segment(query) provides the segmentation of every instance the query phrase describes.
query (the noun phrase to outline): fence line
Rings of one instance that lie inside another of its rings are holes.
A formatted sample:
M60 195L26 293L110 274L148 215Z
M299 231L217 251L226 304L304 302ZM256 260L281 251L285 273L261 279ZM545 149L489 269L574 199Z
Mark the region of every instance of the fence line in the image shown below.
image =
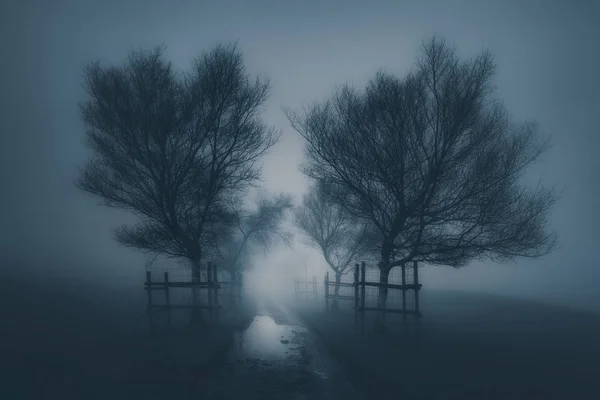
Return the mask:
M402 265L389 271L387 282L380 282L380 269L372 269L367 276L366 262L355 264L352 282L333 281L329 280L329 271L325 275L324 282L325 296L325 306L328 311L330 300L354 300L354 312L375 311L409 314L421 316L419 308L419 292L422 287L418 279L418 262L413 262L412 266ZM382 308L378 303L379 291L382 287L387 290L386 303ZM389 283L390 277L392 280L400 278L400 283ZM400 269L400 277L396 277L394 272ZM346 289L346 294L339 294L341 289ZM331 293L331 286L336 288L335 293ZM352 293L347 292L347 288L353 288ZM400 297L396 296L398 291L402 293ZM412 299L407 295L412 293ZM376 303L372 304L374 299Z
M147 293L147 311L150 318L150 325L154 325L153 315L155 311L167 311L167 324L171 326L171 309L190 309L194 311L205 309L209 310L211 319L218 316L218 312L221 307L219 300L219 291L222 287L221 284L228 284L232 282L220 282L218 278L218 271L217 266L208 261L204 282L201 274L187 274L190 280L186 281L180 279L175 281L170 279L169 273L188 272L186 271L163 271L163 280L153 280L153 275L156 276L156 272L150 271L146 271L146 280L144 284L144 288ZM173 304L171 300L171 288L192 288L192 304ZM152 293L158 290L164 292L164 304L155 304ZM199 301L200 294L199 289L207 289L208 304L204 304Z
M309 299L309 296L316 300L318 296L318 289L317 291L318 284L315 275L312 280L300 280L298 277L294 278L295 298L298 299L304 295L305 299Z

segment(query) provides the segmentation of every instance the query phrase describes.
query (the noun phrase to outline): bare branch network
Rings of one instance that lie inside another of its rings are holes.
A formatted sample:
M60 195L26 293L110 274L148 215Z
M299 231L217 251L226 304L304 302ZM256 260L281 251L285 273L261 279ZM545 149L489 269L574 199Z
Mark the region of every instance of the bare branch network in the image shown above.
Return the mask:
M348 85L340 86L329 99L313 104L301 113L285 112L290 122L308 143L302 171L316 183L295 211L295 221L310 245L319 248L332 270L341 275L359 258L377 258L381 283L387 283L389 269L412 262L461 266L474 259L510 260L519 257L541 257L554 249L557 235L548 229L547 213L558 198L554 190L539 185L533 188L523 185L523 173L550 147L535 123L513 121L502 102L494 96L493 77L497 71L490 51L464 61L444 41L434 37L424 43L414 70L402 79L380 70L362 91ZM190 259L196 267L204 255L220 258L233 271L239 271L240 261L251 243L267 247L277 241L288 243L292 239L280 223L293 204L286 194L260 200L253 211L245 210L243 200L250 187L256 187L261 174L260 160L281 136L259 116L269 93L269 80L248 77L236 46L218 46L196 59L189 73L176 74L164 59L162 47L150 52L132 52L125 67L102 67L95 62L85 70L85 86L90 98L81 104L87 142L95 157L85 166L77 183L80 188L103 199L108 206L130 210L139 217L138 225L120 227L115 234L121 244L154 253Z
M379 235L378 251L380 255L381 281L386 283L387 273L393 267L413 261L459 267L473 259L482 258L504 261L519 257L539 257L551 251L556 244L556 235L548 231L546 214L558 198L554 191L543 187L527 188L520 182L525 170L548 148L549 142L541 137L537 124L513 122L501 101L493 97L492 79L496 71L492 55L486 51L464 62L438 37L423 43L422 53L413 72L403 79L379 71L362 92L348 85L339 87L330 99L312 105L300 113L286 112L291 125L306 139L307 147L303 173L331 188L328 196L355 219L376 229ZM320 211L317 206L311 216L316 219Z
M246 190L257 183L261 172L261 157L279 140L279 134L265 124L259 115L269 92L269 81L260 78L252 79L246 75L241 53L233 46L218 46L195 60L189 73L175 74L170 63L164 60L162 47L150 52L132 52L124 67L102 67L97 63L90 64L85 71L85 87L90 98L80 105L85 126L87 143L95 156L83 169L77 183L78 187L103 199L106 205L132 211L140 218L136 226L123 226L116 231L116 238L123 245L175 257L184 257L199 265L204 249L229 237L235 228L239 208Z

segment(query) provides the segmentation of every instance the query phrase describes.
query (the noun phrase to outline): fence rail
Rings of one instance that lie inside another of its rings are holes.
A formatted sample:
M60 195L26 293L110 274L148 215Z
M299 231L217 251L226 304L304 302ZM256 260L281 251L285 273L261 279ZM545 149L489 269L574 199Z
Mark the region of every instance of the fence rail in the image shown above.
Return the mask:
M415 289L419 289L423 286L420 284L388 284L376 282L359 282L358 284L362 286L381 287L383 287L393 289L408 290Z
M206 271L193 271L179 270L163 271L162 276L163 280L157 280L157 271L146 271L146 280L144 284L144 288L147 293L147 310L150 317L150 325L154 326L153 314L157 311L167 311L167 324L171 326L171 310L180 309L190 309L194 312L198 310L208 310L211 319L214 317L218 318L219 310L222 308L218 297L223 285L233 286L239 282L223 282L219 280L219 272L214 264L208 262ZM183 302L189 304L181 304L182 296L182 291L171 292L171 288L192 288L191 304L188 303L190 299ZM157 291L162 291L165 296L158 296L163 298L164 302L157 304L152 293ZM170 274L174 275L179 279L175 281L171 280ZM177 300L180 300L179 305Z
M315 275L312 280L302 280L298 278L294 278L294 289L295 297L298 299L304 296L307 300L310 297L317 300L318 294L318 285Z
M182 282L162 281L163 282L152 281L143 283L146 289L150 288L151 290L156 289L163 289L166 287L186 287L193 288L191 287L202 288L207 288L220 289L222 282L216 283L190 282ZM167 274L169 272L164 272Z
M330 280L328 271L324 278L325 303L328 310L330 300L354 300L354 307L355 312L376 311L399 313L421 316L419 308L419 292L422 287L418 280L418 264L413 261L412 266L404 265L395 268L387 272L387 277L381 278L379 269L371 269L367 275L366 263L355 264L352 282L343 282L340 277L335 281ZM380 295L380 289L386 289L386 295ZM330 293L332 285L335 289L334 293ZM400 271L399 277L392 272ZM401 280L396 283L390 283L390 279L394 281ZM385 304L379 304L384 298ZM344 293L340 294L343 289Z

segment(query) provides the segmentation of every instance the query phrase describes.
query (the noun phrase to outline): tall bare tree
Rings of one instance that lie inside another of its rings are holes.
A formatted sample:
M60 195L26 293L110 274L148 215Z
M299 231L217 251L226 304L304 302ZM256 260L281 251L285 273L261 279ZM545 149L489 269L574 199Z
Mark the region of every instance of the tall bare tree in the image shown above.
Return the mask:
M380 71L361 92L347 85L337 90L331 99L312 106L301 115L288 111L288 118L307 143L307 160L303 168L304 174L337 187L337 200L349 213L374 225L381 232L380 253L380 283L387 283L390 269L412 261L460 267L473 259L485 258L504 261L519 257L539 257L551 251L556 244L556 235L547 229L547 212L557 199L556 192L539 186L529 189L520 180L526 170L548 147L548 141L543 139L536 123L514 123L500 100L493 97L492 79L496 70L491 53L486 51L467 61L460 61L455 51L437 37L423 43L422 53L413 72L403 79ZM385 288L379 292L379 306L385 306L387 292Z
M163 49L131 52L127 63L120 67L102 67L98 62L90 64L85 71L85 85L89 98L81 104L87 143L93 152L93 157L82 171L77 183L78 188L102 198L107 206L129 210L140 218L136 226L123 226L116 231L116 239L123 245L173 257L183 257L192 261L194 279L199 279L200 262L207 244L219 237L229 234L236 221L236 206L248 187L255 184L260 176L260 159L280 136L262 121L260 113L269 93L269 81L262 79L250 79L246 74L241 53L233 46L219 46L195 59L190 73L177 74L163 56Z
M297 207L294 214L295 224L306 238L307 244L320 250L326 262L335 274L335 294L338 295L342 276L351 270L350 267L359 260L373 252L374 242L378 234L364 221L358 221L354 218L330 195L326 183L322 182L317 182L304 197L301 205Z

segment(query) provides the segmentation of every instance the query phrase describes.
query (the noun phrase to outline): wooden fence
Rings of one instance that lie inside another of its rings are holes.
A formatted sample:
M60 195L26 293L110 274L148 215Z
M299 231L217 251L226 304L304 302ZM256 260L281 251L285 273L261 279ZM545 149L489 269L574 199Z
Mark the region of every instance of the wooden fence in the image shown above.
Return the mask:
M314 275L312 280L301 280L298 278L294 278L294 288L295 298L298 299L302 298L307 299L311 298L316 300L318 297L318 289L317 291L318 286L317 281Z
M382 283L375 279L371 280L367 279L367 270L365 262L359 264L355 264L353 282L339 282L339 288L353 288L353 293L342 295L331 292L331 287L337 286L336 282L329 279L329 273L327 272L324 279L325 299L326 310L329 310L329 304L330 300L351 300L355 303L353 307L356 312L373 311L377 311L408 314L413 314L420 317L421 315L419 308L419 292L422 286L419 282L418 277L418 265L415 261L411 267L404 265L396 268L400 268L401 272L401 281L398 283ZM371 298L377 300L380 288L387 288L388 292L388 300L390 296L390 290L400 291L401 295L400 307L382 307L377 304L373 305L367 303L367 298ZM378 288L374 293L367 293L367 288ZM412 293L412 307L409 307L408 297ZM412 269L412 282L409 282L408 273Z
M241 296L242 282L232 279L228 281L220 280L217 266L208 261L203 280L202 274L195 276L188 270L178 270L164 271L161 279L156 279L156 270L153 277L153 271L146 271L146 280L143 286L147 293L147 311L150 317L150 324L154 325L153 314L157 311L166 311L168 325L171 326L171 311L177 309L208 310L211 319L218 318L218 313L221 306L219 297L224 295ZM188 288L192 289L192 304L172 301L172 289ZM162 291L164 302L158 304L153 295L157 291ZM222 293L224 287L229 289L228 293Z
M334 281L330 280L329 273L330 272L326 272L324 283L324 295L326 302L330 299L339 300L354 300L355 298L356 278L352 282L348 282L341 278L339 284ZM331 290L332 286L334 289L333 294ZM336 286L337 286L338 291L335 290Z

